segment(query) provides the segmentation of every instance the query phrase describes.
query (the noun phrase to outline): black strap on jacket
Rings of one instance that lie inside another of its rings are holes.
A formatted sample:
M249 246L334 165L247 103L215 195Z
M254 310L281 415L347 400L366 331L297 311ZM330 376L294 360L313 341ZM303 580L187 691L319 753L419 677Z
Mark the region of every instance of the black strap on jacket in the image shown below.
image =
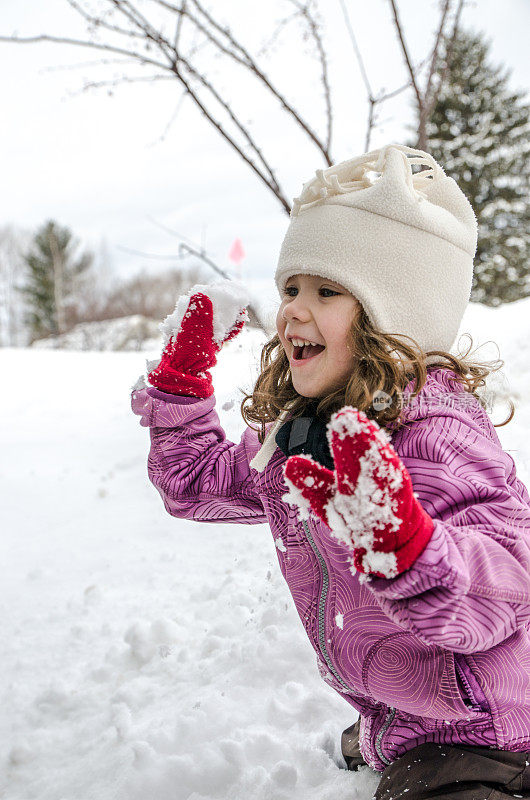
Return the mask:
M317 402L309 405L310 415L290 419L281 426L277 432L275 438L276 443L286 456L295 455L303 453L310 456L316 461L329 469L334 470L334 463L327 439L327 419L311 414L312 409L316 410Z

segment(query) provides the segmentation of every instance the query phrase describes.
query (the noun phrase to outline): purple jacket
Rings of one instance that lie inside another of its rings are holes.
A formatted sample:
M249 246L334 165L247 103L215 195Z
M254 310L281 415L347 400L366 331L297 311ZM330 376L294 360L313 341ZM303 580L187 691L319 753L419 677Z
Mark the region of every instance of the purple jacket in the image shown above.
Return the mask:
M286 490L282 470L286 457L272 439L278 423L271 426L259 456L250 464L261 448L256 433L248 427L237 445L227 440L211 398L203 400L168 395L150 387L132 391L132 409L150 429L149 477L161 495L167 512L176 517L214 522L270 523L280 567L316 655L320 673L361 715L360 748L366 762L379 771L413 747L429 741L452 744L462 743L516 751L530 751L530 495L517 476L514 461L503 449L492 423L478 401L462 389L449 370L431 369L423 390L403 410L406 427L392 433L392 444L409 471L417 497L436 523L431 541L410 569L393 579L372 578L363 584L350 572L347 547L335 539L326 525L313 518L300 522L296 509L281 499Z

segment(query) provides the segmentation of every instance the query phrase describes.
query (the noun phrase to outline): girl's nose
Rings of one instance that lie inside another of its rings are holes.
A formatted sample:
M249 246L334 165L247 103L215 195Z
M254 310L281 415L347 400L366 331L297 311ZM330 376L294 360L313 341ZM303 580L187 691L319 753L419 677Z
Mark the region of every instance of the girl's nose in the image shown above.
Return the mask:
M285 320L288 321L292 319L307 320L310 318L310 311L308 306L298 294L285 304L282 314Z

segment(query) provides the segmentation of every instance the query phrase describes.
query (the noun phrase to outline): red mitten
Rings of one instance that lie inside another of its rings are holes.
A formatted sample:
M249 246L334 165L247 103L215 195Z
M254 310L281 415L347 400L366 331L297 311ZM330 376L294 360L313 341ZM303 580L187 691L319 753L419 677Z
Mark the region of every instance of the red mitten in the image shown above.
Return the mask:
M285 464L284 475L290 491L284 498L289 502L297 504L301 510L301 516L307 518L309 508L327 524L338 539L345 542L353 551L353 565L358 572L373 574L380 577L392 578L409 568L423 550L431 537L434 527L433 521L414 495L410 474L390 443L390 436L362 412L347 406L332 416L328 428L328 438L334 459L335 470L331 471L306 456L291 456Z
M149 383L167 393L205 398L213 393L212 379L208 370L216 364L216 356L224 343L239 333L248 317L245 307L248 303L248 295L243 286L235 281L226 280L213 285L195 285L187 295L180 296L173 313L169 315L159 327L165 337L164 348L160 362L148 375Z

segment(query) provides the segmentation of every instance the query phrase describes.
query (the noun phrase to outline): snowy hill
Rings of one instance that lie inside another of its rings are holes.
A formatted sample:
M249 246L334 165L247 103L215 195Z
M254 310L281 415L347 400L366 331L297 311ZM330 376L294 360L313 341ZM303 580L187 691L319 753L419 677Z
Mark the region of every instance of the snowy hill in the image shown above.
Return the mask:
M159 330L159 322L140 315L133 315L114 319L87 323L80 323L66 333L55 336L51 336L36 340L30 346L35 349L57 349L83 351L129 351L154 350L158 352L162 344L163 338ZM271 322L265 316L265 323L270 326Z
M7 390L3 392L4 446L2 450L2 565L3 657L0 663L3 712L0 719L0 795L8 800L340 800L370 799L380 777L366 766L356 773L346 772L340 753L340 732L355 720L355 712L320 679L313 652L279 571L274 544L268 526L208 525L170 518L146 475L148 434L129 409L129 389L155 352L85 352L33 349L0 349ZM498 391L510 390L517 400L516 419L498 432L504 447L514 456L520 478L530 486L530 299L495 310L470 305L461 330L470 330L477 344L493 338L507 364ZM237 386L250 387L255 377L263 335L253 329L226 345L214 370L218 412L230 438L236 441L243 430ZM494 423L505 419L505 406L501 401L491 409ZM497 349L485 347L477 354L484 359L497 357Z
M158 322L141 315L133 315L109 320L80 323L66 333L37 340L31 346L38 349L62 349L86 351L117 351L132 350L136 351L145 349L156 348L161 337L158 327Z

